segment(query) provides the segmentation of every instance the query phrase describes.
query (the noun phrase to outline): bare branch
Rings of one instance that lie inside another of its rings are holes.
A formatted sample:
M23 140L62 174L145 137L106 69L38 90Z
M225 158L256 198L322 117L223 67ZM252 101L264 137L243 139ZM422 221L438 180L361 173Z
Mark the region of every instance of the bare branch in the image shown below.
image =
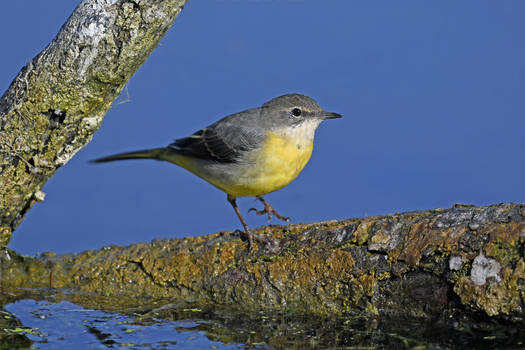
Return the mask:
M0 100L0 193L0 246L7 246L12 233L34 201L35 196L49 178L77 152L91 140L93 134L99 127L104 116L129 79L144 62L170 27L184 6L186 0L83 0L63 26L54 40L22 69Z

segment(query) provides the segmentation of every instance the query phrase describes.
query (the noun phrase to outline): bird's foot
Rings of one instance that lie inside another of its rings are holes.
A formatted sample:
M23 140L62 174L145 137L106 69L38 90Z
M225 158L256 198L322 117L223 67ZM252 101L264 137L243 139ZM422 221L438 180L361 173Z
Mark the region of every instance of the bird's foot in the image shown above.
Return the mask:
M248 232L240 230L237 230L242 240L248 241L248 252L253 253L255 252L254 242L257 242L259 247L262 247L263 251L267 254L271 254L275 255L281 252L282 248L282 243L280 239L276 239L269 237L254 234L249 231Z
M242 239L247 241L248 243L248 249L249 251L253 251L254 247L254 241L261 243L265 242L267 240L263 237L252 233L247 229L243 231L239 230L241 238Z
M265 215L265 213L268 217L268 222L269 224L273 216L274 216L281 220L286 222L290 222L290 218L281 215L265 200L261 197L255 197L264 204L264 209L262 210L258 210L255 208L250 208L248 212L253 211L258 215Z

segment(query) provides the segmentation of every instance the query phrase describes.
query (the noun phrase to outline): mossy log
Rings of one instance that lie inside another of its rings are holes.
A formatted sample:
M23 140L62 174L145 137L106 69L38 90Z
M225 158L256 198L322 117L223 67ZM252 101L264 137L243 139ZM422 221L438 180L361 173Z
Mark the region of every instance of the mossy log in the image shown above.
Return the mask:
M439 209L321 223L266 227L257 233L268 236L267 244L258 243L251 253L236 232L225 232L181 239L165 239L123 247L111 246L76 254L57 256L49 253L37 258L21 257L7 250L2 260L2 288L7 291L16 288L61 288L80 293L123 296L165 298L202 305L218 305L247 310L273 310L287 308L324 316L338 316L358 311L372 314L404 315L431 318L444 315L469 313L504 321L523 322L525 299L525 204L500 204L486 207L456 206L450 209Z
M13 231L36 200L43 200L43 194L40 190L48 179L78 151L90 141L94 132L98 129L104 116L128 80L147 58L170 27L185 4L186 0L82 0L53 41L21 70L0 100L0 246L7 246Z

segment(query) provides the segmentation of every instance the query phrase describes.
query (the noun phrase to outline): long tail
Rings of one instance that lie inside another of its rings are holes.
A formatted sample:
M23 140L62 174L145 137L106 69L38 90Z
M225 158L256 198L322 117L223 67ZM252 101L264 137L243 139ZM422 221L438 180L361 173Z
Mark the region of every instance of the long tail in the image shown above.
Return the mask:
M152 149L136 151L117 154L96 159L90 162L96 163L100 163L120 160L135 159L155 159L160 160L162 155L166 150L166 148L155 148L157 149Z

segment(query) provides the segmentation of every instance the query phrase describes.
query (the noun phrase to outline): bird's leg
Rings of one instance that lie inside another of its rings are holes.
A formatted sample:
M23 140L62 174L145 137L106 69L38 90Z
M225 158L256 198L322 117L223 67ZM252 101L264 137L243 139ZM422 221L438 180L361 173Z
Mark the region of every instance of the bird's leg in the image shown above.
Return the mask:
M230 195L227 195L227 199L232 206L240 221L244 229L244 236L247 238L248 242L248 248L251 250L253 246L253 241L254 239L258 241L264 241L264 239L263 238L253 234L250 232L246 223L240 212L236 202L236 198Z
M254 210L257 215L262 215L267 214L268 218L268 223L270 223L273 214L274 215L279 219L289 223L290 219L291 218L280 215L262 196L256 196L256 199L260 201L264 204L264 209L262 210L257 210L254 208L250 208L249 211L250 211Z

